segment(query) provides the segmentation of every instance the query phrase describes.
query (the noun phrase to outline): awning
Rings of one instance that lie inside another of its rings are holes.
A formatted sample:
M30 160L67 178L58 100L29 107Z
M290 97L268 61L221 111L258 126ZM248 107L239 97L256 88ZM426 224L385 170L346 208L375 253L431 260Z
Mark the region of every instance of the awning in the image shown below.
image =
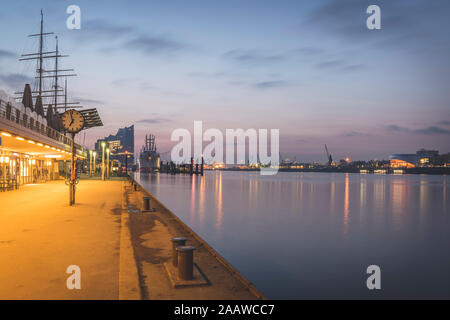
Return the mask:
M84 129L86 129L94 127L103 126L103 124L96 108L93 108L89 109L79 110L79 112L83 115L85 120Z

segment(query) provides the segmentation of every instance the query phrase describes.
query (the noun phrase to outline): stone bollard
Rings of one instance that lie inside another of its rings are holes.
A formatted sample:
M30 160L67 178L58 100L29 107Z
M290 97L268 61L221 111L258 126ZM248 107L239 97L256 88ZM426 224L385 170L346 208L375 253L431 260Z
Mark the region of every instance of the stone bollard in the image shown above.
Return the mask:
M179 246L178 248L177 246L178 258L178 277L183 280L192 280L193 278L194 257L193 256L195 248L196 247L190 246Z
M175 266L176 267L178 263L178 258L177 247L181 246L185 246L187 239L188 238L182 237L176 237L172 238L172 260L173 266Z
M146 196L144 196L143 198L144 210L142 211L150 211L150 197Z

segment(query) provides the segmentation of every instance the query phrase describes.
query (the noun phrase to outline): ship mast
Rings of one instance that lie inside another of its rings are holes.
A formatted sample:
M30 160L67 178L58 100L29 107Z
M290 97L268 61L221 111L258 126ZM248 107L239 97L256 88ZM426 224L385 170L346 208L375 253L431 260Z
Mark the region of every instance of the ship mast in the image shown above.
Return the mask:
M39 55L39 96L43 97L42 96L42 75L43 67L42 69L43 59L43 12L41 8L41 14L40 31L39 36L40 36Z
M41 98L50 98L51 103L43 103L43 107L53 104L56 109L61 108L67 109L69 104L72 108L78 108L83 106L78 106L79 102L72 102L68 103L66 98L64 104L58 102L58 96L67 96L67 86L64 95L58 94L58 93L64 90L58 86L58 78L63 77L76 76L76 74L62 74L59 72L65 72L74 71L74 69L59 69L59 58L64 57L68 57L68 55L62 55L59 53L58 40L56 36L56 46L55 51L45 51L44 40L44 36L53 35L53 32L44 32L44 18L42 9L41 9L40 32L36 34L29 35L29 37L39 37L39 53L22 54L19 61L32 60L38 60L37 76L34 78L39 79L38 87L38 91L32 91L33 97L41 96ZM45 70L43 65L44 59L48 59L53 57L55 60L55 70ZM44 90L44 78L54 78L54 86L48 90ZM16 95L22 95L24 91L15 92ZM47 95L42 95L42 93L50 93ZM17 96L16 99L20 99L20 96ZM45 73L49 73L49 75L45 75Z

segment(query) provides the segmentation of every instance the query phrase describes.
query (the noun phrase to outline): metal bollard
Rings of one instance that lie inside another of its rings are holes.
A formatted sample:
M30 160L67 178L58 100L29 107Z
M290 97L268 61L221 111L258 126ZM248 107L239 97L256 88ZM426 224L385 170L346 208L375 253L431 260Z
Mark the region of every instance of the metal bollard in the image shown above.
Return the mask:
M178 258L178 277L183 280L192 280L193 278L193 269L194 259L193 255L195 248L196 247L190 246L179 246L178 248L177 246Z
M150 211L150 198L151 197L145 196L143 198L144 207L144 211Z
M182 237L175 237L173 238L172 239L172 262L175 267L177 266L178 262L178 258L177 247L181 246L185 246L187 239L188 238Z
M134 185L134 191L137 191L137 183L134 182L133 187Z

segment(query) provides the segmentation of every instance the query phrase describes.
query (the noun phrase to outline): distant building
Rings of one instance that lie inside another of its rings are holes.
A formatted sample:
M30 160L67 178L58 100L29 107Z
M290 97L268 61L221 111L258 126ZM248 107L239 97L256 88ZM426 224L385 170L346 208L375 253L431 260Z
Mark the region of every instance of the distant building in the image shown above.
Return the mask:
M111 153L109 158L112 160L117 160L120 162L121 166L125 166L125 163L127 163L129 168L134 164L134 124L129 127L120 128L115 135L110 135L102 139L98 139L95 144L95 148L97 152L101 158L102 147L101 143L105 141L106 145L105 148L109 148ZM128 154L128 161L126 161L126 157Z
M394 154L389 156L390 162L390 167L395 168L412 168L420 166L426 166L431 164L435 158L439 156L439 152L436 150L430 150L420 149L414 154Z

